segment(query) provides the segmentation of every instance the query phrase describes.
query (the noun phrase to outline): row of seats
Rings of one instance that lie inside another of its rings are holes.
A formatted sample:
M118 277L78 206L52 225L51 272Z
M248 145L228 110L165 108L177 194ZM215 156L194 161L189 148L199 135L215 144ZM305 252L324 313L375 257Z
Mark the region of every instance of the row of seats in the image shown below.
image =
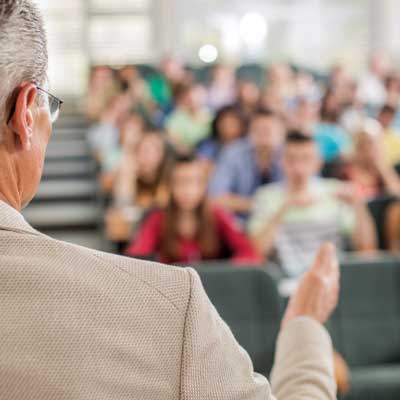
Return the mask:
M326 326L332 337L335 349L344 356L351 369L351 390L344 400L363 400L374 399L399 400L400 394L400 260L388 255L361 259L357 257L341 260L341 293L339 306ZM250 354L256 371L268 376L272 367L274 356L274 347L286 301L278 292L278 283L275 274L270 273L268 265L264 269L246 268L236 268L225 265L209 265L198 268L206 291L219 312L231 327L234 334L239 342Z

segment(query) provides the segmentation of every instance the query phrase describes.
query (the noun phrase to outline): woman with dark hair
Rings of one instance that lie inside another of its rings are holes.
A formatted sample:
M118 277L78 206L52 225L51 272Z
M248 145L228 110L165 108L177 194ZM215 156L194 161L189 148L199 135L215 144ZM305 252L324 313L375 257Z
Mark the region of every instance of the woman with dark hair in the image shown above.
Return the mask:
M198 146L197 153L200 158L212 163L216 162L219 154L222 149L236 140L244 136L246 132L246 125L245 120L240 111L235 105L229 105L220 109L217 113L212 123L212 137L204 141Z
M137 229L137 223L148 210L158 207L162 207L168 202L168 189L165 180L165 174L169 161L167 147L162 132L156 131L148 131L136 137L132 136L126 141L119 168L114 182L112 204L106 214L105 221L107 237L114 241L125 241L130 239L132 230Z
M315 140L319 148L322 157L325 162L335 162L348 152L351 148L351 139L348 133L344 130L340 124L340 117L343 111L343 105L342 101L335 90L329 88L322 102L320 113L320 122L315 126L314 133Z
M169 203L165 209L152 212L144 221L135 238L127 248L125 254L133 257L156 258L165 263L187 263L227 258L231 258L238 262L254 263L259 261L260 257L231 215L222 209L210 205L206 198L207 188L207 178L201 163L192 156L178 159L171 168L167 182L171 191Z

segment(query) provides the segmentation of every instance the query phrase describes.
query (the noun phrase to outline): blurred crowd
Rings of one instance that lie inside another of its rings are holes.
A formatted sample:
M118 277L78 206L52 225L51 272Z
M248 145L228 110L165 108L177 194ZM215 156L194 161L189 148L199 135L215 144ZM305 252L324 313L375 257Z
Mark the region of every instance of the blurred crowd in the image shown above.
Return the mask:
M283 64L272 65L264 70L262 79L238 73L232 66L216 64L201 77L176 59L166 57L157 68L145 69L141 66L126 66L117 70L103 65L92 69L87 101L87 116L91 123L88 139L98 166L98 178L106 208L104 226L106 235L122 254L176 264L228 259L240 265L251 265L267 261L276 263L286 276L296 278L304 272L321 243L332 240L342 251L370 252L383 248L395 251L400 249L400 203L396 200L400 194L400 120L398 110L400 94L400 77L385 54L372 54L366 72L354 78L342 66L337 66L326 76ZM378 204L384 204L378 220L371 210Z

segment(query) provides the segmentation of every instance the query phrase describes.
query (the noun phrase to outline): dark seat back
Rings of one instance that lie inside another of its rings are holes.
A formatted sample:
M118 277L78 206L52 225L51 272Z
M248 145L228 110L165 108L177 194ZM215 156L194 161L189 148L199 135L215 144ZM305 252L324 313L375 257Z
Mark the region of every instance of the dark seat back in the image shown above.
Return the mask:
M282 303L274 281L265 270L249 268L215 267L205 267L199 270L206 292L222 317L229 325L239 343L247 350L251 357L256 371L265 374L269 373L273 364L275 343L280 323Z
M335 314L328 327L331 331L335 347L343 354L350 366L361 366L385 364L400 362L400 265L399 260L390 258L377 260L344 262L342 266L341 293L339 305Z

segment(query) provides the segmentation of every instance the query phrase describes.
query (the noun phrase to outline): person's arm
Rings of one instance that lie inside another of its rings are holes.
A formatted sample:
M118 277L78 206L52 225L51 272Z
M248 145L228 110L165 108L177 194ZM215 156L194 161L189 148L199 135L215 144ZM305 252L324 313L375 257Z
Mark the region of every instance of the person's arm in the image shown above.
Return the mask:
M400 252L400 202L396 202L388 207L385 217L385 230L387 241L387 245L389 250L395 252Z
M366 205L363 202L359 201L353 205L354 208L356 220L355 230L352 236L352 244L354 249L358 251L372 251L377 249L377 239L375 226L372 218Z
M265 202L268 202L268 196L263 195L261 190L255 197L253 208L253 214L250 220L249 226L252 240L257 249L263 254L268 255L274 248L278 232L284 217L288 211L293 206L304 207L309 206L314 202L313 198L307 191L303 191L296 193L292 193L285 198L282 204L274 214L266 213L262 210L265 208Z
M357 251L372 251L377 249L377 238L375 226L371 215L366 205L358 195L355 189L352 185L343 185L342 189L337 194L340 200L346 203L350 206L354 214L354 226L351 233L351 240L353 249ZM346 219L350 216L344 214L341 219Z
M266 222L262 228L251 233L251 239L254 245L258 250L262 254L268 256L274 248L277 235L283 219L289 207L289 203L284 203L274 215ZM254 218L258 218L256 214Z
M161 231L162 219L162 214L156 211L152 213L144 220L135 237L125 250L124 254L128 256L135 257L142 257L151 256L157 253L159 245Z
M209 191L211 198L213 202L230 210L236 213L247 213L250 211L252 202L251 198L235 193L234 189L237 178L237 161L230 149L226 149L222 153L219 159L210 182Z
M136 196L137 169L136 164L136 158L133 150L124 149L121 161L114 180L113 195L113 199L115 206L127 206L134 205L134 201Z
M195 271L188 269L191 287L186 312L185 326L183 336L180 400L288 400L307 399L332 400L336 398L336 388L333 367L332 345L328 334L319 322L325 322L336 304L338 277L329 272L324 273L324 280L319 273L316 277L317 268L312 268L313 274L309 274L302 286L308 291L300 290L295 301L291 301L278 341L276 358L272 381L273 393L266 378L254 372L250 358L243 348L238 344L229 328L221 318L204 291L199 277ZM319 264L318 269L326 268Z
M382 181L386 190L389 194L396 195L396 196L400 195L400 179L395 170L390 166L383 163L381 163L378 168Z
M248 197L242 196L232 193L224 193L226 194L219 195L213 198L213 203L217 205L221 206L232 211L232 212L237 213L246 214L250 212L251 208L252 200Z
M261 254L257 252L253 245L234 218L231 214L218 208L215 212L217 220L219 233L222 237L223 242L226 243L232 252L232 259L238 263L250 263L252 264L261 262L262 260Z

